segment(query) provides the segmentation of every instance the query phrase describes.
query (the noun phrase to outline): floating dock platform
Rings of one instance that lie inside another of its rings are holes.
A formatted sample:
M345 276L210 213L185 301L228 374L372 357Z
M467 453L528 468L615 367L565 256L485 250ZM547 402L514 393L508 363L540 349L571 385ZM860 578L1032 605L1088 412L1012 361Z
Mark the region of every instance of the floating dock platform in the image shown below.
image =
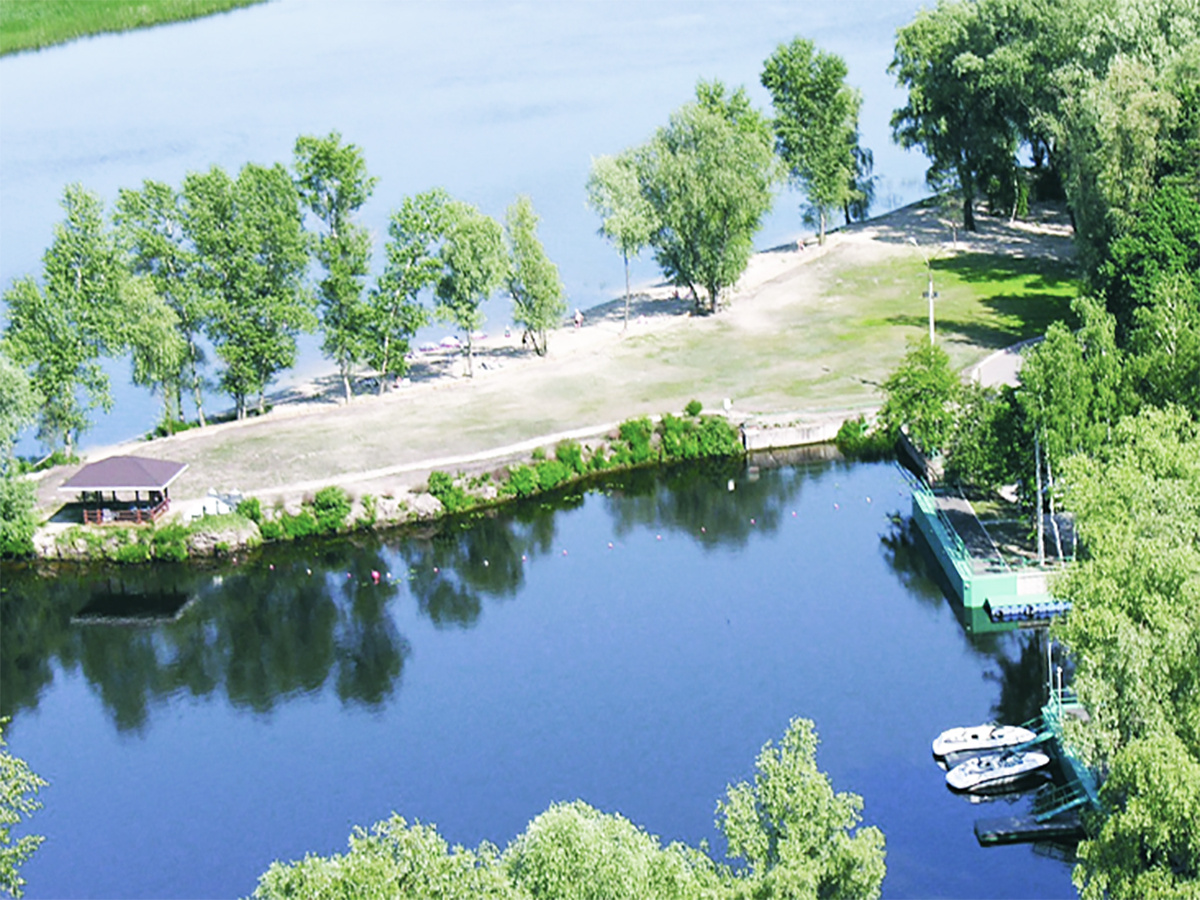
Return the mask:
M979 844L984 847L1010 844L1052 841L1076 841L1084 837L1084 831L1078 816L1070 814L1058 818L1040 822L1036 818L1014 817L1002 817L976 820L974 827L975 835Z

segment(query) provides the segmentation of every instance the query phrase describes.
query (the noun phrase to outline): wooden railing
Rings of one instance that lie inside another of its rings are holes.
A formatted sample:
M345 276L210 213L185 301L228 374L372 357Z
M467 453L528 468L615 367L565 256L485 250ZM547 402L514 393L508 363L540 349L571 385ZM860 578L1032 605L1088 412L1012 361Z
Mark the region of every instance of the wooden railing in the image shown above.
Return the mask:
M131 523L136 524L151 523L167 511L170 503L169 498L164 497L157 505L134 505L127 508L108 508L92 509L84 508L83 513L83 523L101 525Z

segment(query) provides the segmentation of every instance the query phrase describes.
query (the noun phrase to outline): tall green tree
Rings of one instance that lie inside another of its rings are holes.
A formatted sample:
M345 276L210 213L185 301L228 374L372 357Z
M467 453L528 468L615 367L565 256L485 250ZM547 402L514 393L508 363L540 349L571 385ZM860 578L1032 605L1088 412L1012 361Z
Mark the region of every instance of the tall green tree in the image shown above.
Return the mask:
M164 394L164 402L182 416L182 391L189 388L200 426L206 425L203 401L205 355L201 342L209 311L197 280L198 262L195 248L187 233L187 219L181 193L165 183L145 180L140 190L120 189L114 215L119 243L127 255L129 268L135 274L150 278L155 292L174 313L177 319L176 328L185 345L178 372L161 372L160 384L171 383L175 392L174 403ZM164 353L157 362L162 363L171 357Z
M548 350L547 331L561 322L567 307L564 288L556 266L547 256L537 233L538 218L528 196L522 195L507 209L505 227L510 255L507 277L507 286L513 301L513 318L518 325L522 326L532 340L533 348L538 356L544 356Z
M885 401L879 413L879 421L885 431L895 433L906 426L909 436L924 453L934 454L945 448L951 436L955 417L954 409L961 395L961 381L950 365L949 357L941 347L921 339L910 341L905 357L901 363L882 385Z
M794 183L804 190L819 228L819 242L825 244L827 222L833 210L849 209L851 202L860 197L856 188L862 157L858 147L858 115L862 96L844 82L848 71L841 57L817 49L811 40L795 37L790 44L781 44L765 62L760 82L771 93L775 114L773 124L777 151Z
M367 308L363 298L364 280L369 270L371 243L369 233L350 219L372 195L377 179L368 174L362 151L354 144L343 144L340 133L334 131L324 137L302 136L297 139L294 150L297 187L304 203L326 229L316 241L317 258L327 273L318 286L324 352L337 363L347 403L352 397L351 370L365 355Z
M1083 897L1193 897L1200 889L1200 541L1200 431L1195 421L1177 406L1166 410L1148 409L1123 420L1091 455L1076 455L1063 464L1064 495L1074 514L1085 554L1053 587L1058 595L1072 598L1072 613L1053 628L1076 662L1074 687L1092 715L1086 723L1073 722L1071 741L1106 776L1101 787L1101 815L1079 849L1075 879Z
M974 203L991 178L1012 179L1019 142L1018 107L1007 89L1012 57L982 3L941 1L935 8L921 8L914 21L898 29L894 57L888 70L908 93L907 103L892 114L893 137L905 148L920 147L931 161L926 180L934 189L955 188L961 193L964 228L975 231Z
M624 153L616 156L602 156L593 160L587 184L587 201L589 206L602 220L600 231L621 253L625 272L625 305L623 329L627 329L630 309L630 260L637 257L649 241L654 229L653 210L642 195L638 179L635 160L631 154Z
M303 276L308 260L308 246L302 223L299 196L289 172L280 164L268 168L246 163L235 180L218 167L185 177L183 191L187 212L187 229L198 254L198 278L211 311L206 331L225 367L219 376L223 388L235 401L238 419L246 417L248 399L257 393L259 412L265 411L265 389L275 376L295 363L297 335L315 325L311 296L303 289Z
M0 887L14 897L22 897L25 881L19 873L20 867L33 855L44 840L44 836L29 834L13 839L12 827L19 824L43 805L35 797L41 787L45 787L48 783L31 769L26 761L12 755L5 749L7 745L3 738L3 728L7 720L0 720Z
M753 108L742 87L729 95L721 82L698 83L696 100L672 114L670 123L634 152L642 193L653 211L655 227L649 240L661 269L672 283L690 290L699 308L717 312L722 292L734 284L744 271L753 249L753 237L772 204L772 191L777 174L769 122ZM699 288L706 293L706 306L701 307Z
M817 735L811 720L793 719L777 747L769 741L758 755L753 783L743 782L729 787L726 798L717 804L717 823L727 839L729 856L746 861L749 897L836 897L879 898L886 869L883 833L876 827L859 827L863 805L861 797L848 792L834 793L828 776L816 766Z
M124 343L121 286L127 273L120 260L111 232L106 228L101 200L78 184L66 186L62 202L66 218L54 228L54 239L43 257L43 286L39 286L32 278L21 278L4 294L9 316L4 340L11 360L29 369L33 384L43 401L39 418L38 438L52 450L62 445L70 456L78 436L90 426L89 412L95 407L110 410L112 402L107 375L100 366L100 358L119 352Z
M41 400L33 389L26 371L7 358L0 344L0 556L25 556L32 552L32 538L37 526L37 520L34 509L34 492L32 483L18 477L13 451L20 432L36 421Z
M441 245L449 229L451 200L444 190L436 188L404 199L400 208L392 214L388 227L389 239L385 247L386 266L369 295L367 360L379 374L379 394L391 377L404 375L409 341L419 328L428 321L428 312L419 301L421 293L436 284L442 272Z
M125 328L126 343L132 356L132 379L135 384L160 392L163 400L163 424L168 433L172 432L174 423L182 419L181 394L181 379L188 363L189 348L181 330L178 314L156 291L153 280L147 276L135 276L124 284L122 304L128 318Z
M496 221L473 206L460 201L452 201L447 208L449 225L440 253L443 268L436 290L438 314L443 318L454 323L465 332L467 341L468 374L473 377L473 333L484 323L482 304L503 285L508 269L508 259L504 243L503 229Z

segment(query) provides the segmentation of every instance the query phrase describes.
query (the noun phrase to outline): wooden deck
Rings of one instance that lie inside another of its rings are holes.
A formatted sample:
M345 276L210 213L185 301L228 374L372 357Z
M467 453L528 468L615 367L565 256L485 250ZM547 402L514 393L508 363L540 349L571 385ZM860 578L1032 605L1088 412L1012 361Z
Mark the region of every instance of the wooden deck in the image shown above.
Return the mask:
M120 503L101 506L89 505L82 508L82 519L86 525L151 524L169 510L170 504L169 497L165 497L155 504L150 502L140 502Z

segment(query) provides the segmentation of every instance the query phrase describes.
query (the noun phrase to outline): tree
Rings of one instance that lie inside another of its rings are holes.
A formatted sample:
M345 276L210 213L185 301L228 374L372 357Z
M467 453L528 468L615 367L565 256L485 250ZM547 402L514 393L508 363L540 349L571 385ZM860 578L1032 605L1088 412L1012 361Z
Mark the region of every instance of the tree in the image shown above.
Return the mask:
M469 204L454 200L447 208L449 228L441 248L442 274L437 284L436 294L439 315L456 324L467 334L468 372L473 377L473 334L483 323L482 304L503 284L508 268L502 229L498 223Z
M125 189L119 191L114 217L119 241L127 255L130 272L150 278L155 292L175 314L177 331L185 344L185 353L178 361L180 369L173 373L161 372L161 384L170 382L175 391L174 404L164 394L164 404L182 417L182 389L190 388L199 424L206 425L203 400L205 354L199 342L209 313L197 279L198 261L195 249L187 233L188 224L181 193L164 183L146 180L140 191Z
M323 352L337 362L347 403L352 397L350 370L364 355L365 320L367 312L363 299L363 281L369 270L371 242L367 231L350 220L372 194L377 180L368 174L361 149L352 144L342 145L340 133L334 131L325 137L300 136L294 148L297 187L304 203L324 225L327 231L317 239L317 257L327 273L319 285L321 323L324 334Z
M730 857L744 860L748 867L749 895L757 897L834 897L879 898L886 869L883 833L874 827L856 828L861 821L862 798L850 793L834 793L828 777L816 765L817 738L812 721L793 718L777 748L769 741L758 755L753 785L745 782L729 787L726 798L717 804L717 824L727 838Z
M222 387L235 399L238 419L246 417L247 398L257 393L259 412L265 411L265 389L277 373L294 365L297 334L314 326L311 297L301 287L308 256L298 194L289 174L279 163L269 168L247 163L234 181L220 167L186 176L183 190L187 213L187 228L199 257L198 279L211 310L206 331L225 367L220 376Z
M650 142L634 151L641 192L653 211L655 226L650 239L659 265L672 284L689 289L700 309L699 287L707 293L707 312L717 312L722 291L736 283L748 263L753 247L752 240L770 206L777 172L767 120L752 108L743 88L728 95L721 82L697 84L697 101L676 111Z
M905 357L898 368L886 379L882 387L886 398L878 416L883 430L894 433L907 426L909 436L925 453L932 454L944 449L951 434L954 421L954 407L961 393L961 380L950 366L949 357L943 349L922 339L910 341Z
M851 201L862 195L855 189L861 169L870 157L864 157L858 147L858 114L862 96L846 84L847 66L842 58L816 49L812 41L797 37L788 45L781 44L765 62L760 81L771 94L776 116L773 122L777 152L794 182L804 189L819 227L819 243L825 244L827 220L834 209L845 209L848 217Z
M627 329L630 309L630 259L636 258L649 241L654 229L653 210L641 194L635 160L631 154L625 153L617 156L602 156L593 160L587 186L587 205L603 219L600 231L621 253L625 271L625 308L623 329Z
M409 339L429 318L419 299L420 292L435 285L442 272L442 261L438 251L449 227L449 197L441 188L404 198L400 209L392 214L388 229L389 240L385 248L387 265L369 295L367 360L379 374L379 394L391 375L403 375Z
M3 727L8 720L0 720L0 887L16 898L22 896L25 880L19 875L19 869L33 854L45 839L39 835L25 835L15 840L11 837L12 826L20 824L23 818L30 816L43 805L35 798L38 791L49 784L34 772L24 760L13 756L5 749L6 743L3 738Z
M926 180L937 190L954 186L962 195L964 228L975 231L974 202L992 177L1011 181L1019 139L1017 108L1007 89L1013 58L989 14L995 4L942 2L935 9L920 9L915 20L898 30L894 58L888 70L909 93L906 105L894 111L891 122L894 138L905 148L920 147L931 161Z
M124 286L122 303L127 313L126 342L131 352L133 365L132 380L137 385L161 390L163 401L163 423L168 433L172 432L174 423L182 419L180 400L182 374L188 365L189 347L180 329L180 321L176 312L156 291L153 281L148 276L137 276L128 280Z
M120 262L111 234L105 228L100 198L76 184L65 187L62 205L66 213L64 221L55 226L54 240L43 256L44 288L30 278L19 279L5 294L9 320L4 340L11 360L30 369L33 385L43 399L37 435L51 450L63 445L69 456L79 434L90 426L89 411L95 407L112 408L108 377L100 366L99 359L122 348L124 320L120 308L121 284L126 273Z
M37 526L34 492L32 483L18 477L13 452L17 437L22 430L37 419L40 401L25 371L9 360L0 347L0 557L25 556L32 552L32 538Z
M1087 723L1072 722L1071 743L1106 776L1101 787L1101 815L1080 848L1075 880L1085 898L1112 896L1195 896L1200 886L1200 659L1200 506L1200 427L1176 406L1167 410L1147 409L1120 422L1093 455L1076 455L1063 463L1064 496L1075 517L1085 555L1053 586L1057 595L1072 598L1073 612L1053 629L1077 664L1073 685L1091 714Z
M567 307L564 288L556 265L550 261L537 234L538 217L528 196L520 195L508 209L505 223L510 255L507 278L508 288L513 300L513 317L515 322L523 327L532 341L534 352L543 357L548 349L547 330L561 322Z

